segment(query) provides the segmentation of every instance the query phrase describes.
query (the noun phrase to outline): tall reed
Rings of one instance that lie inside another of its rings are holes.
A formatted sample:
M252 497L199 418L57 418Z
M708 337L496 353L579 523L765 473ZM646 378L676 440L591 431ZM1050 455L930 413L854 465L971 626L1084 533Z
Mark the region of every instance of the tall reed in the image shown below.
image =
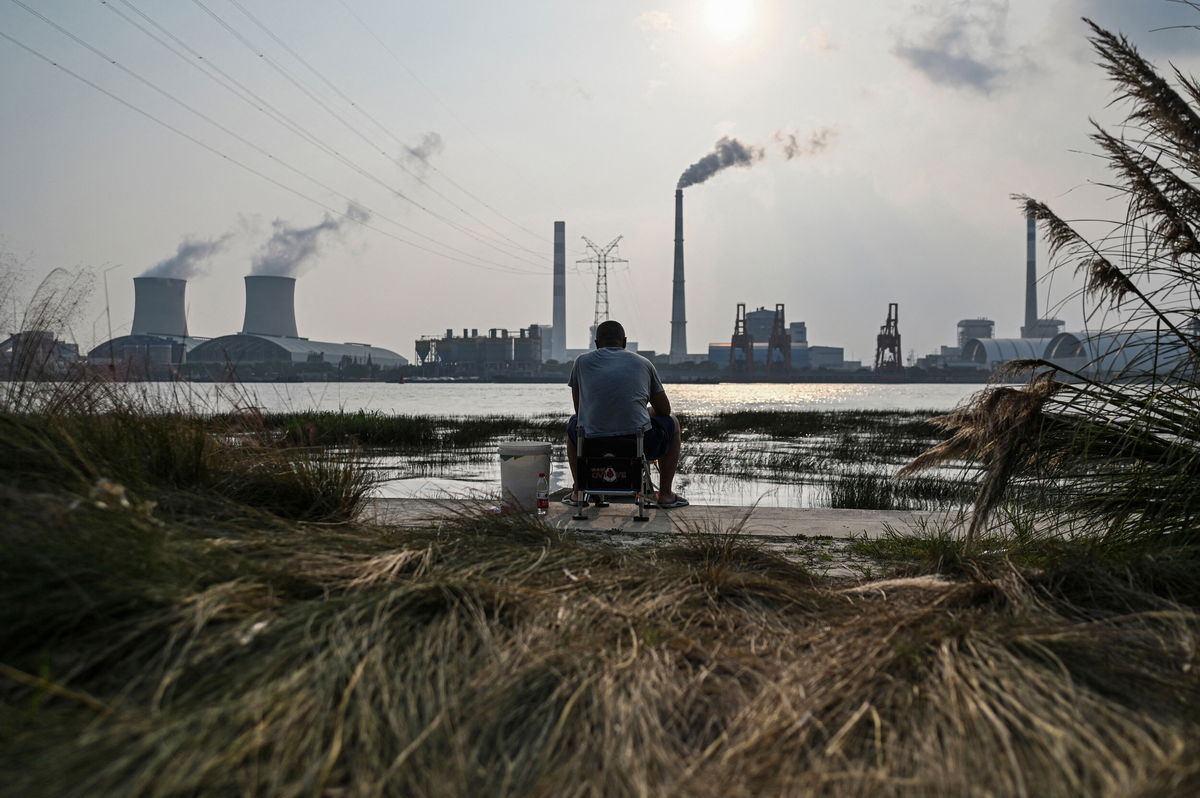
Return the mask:
M1008 503L1047 535L1085 535L1114 546L1196 544L1200 527L1200 327L1200 132L1200 82L1176 69L1164 78L1127 39L1090 23L1092 44L1128 112L1119 136L1097 126L1092 137L1109 166L1120 207L1118 219L1092 235L1037 200L1020 196L1021 210L1037 219L1049 242L1056 269L1073 267L1083 279L1081 293L1101 320L1119 319L1117 326L1084 333L1086 351L1064 362L1041 359L1012 363L1012 369L1034 372L1025 388L994 387L981 393L969 405L934 421L953 433L950 438L914 460L902 473L912 473L951 459L974 458L984 472L969 534L980 534L994 510Z

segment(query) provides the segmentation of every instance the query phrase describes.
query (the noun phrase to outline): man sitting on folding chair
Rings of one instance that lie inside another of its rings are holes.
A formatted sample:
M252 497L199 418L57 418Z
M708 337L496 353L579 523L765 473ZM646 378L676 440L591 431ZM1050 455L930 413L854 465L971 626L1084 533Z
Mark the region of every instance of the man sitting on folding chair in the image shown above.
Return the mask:
M643 434L643 450L647 461L658 461L660 480L656 503L662 510L688 506L687 500L673 491L672 485L679 459L680 447L680 431L667 395L652 363L642 356L627 350L625 332L620 323L610 320L601 323L596 330L596 349L585 353L576 358L569 380L575 412L568 424L568 457L574 483L573 490L564 500L567 505L578 506L583 504L576 455L577 430L582 429L586 439Z

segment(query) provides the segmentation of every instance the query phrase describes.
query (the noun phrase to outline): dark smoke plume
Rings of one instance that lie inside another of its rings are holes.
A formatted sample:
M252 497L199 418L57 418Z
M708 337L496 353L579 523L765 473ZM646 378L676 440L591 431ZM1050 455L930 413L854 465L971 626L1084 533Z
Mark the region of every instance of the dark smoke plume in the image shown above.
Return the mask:
M806 139L794 132L788 133L781 131L776 132L773 136L773 140L779 144L785 157L789 160L799 157L818 154L828 148L837 134L837 129L830 127L822 127L812 132Z
M227 234L219 238L207 240L187 238L179 244L175 255L162 261L145 271L141 276L146 277L189 279L202 273L201 265L204 261L224 248L231 238L231 234Z
M351 202L343 218L335 218L327 214L321 223L307 228L295 228L278 219L273 222L274 234L252 260L252 275L296 276L303 265L318 254L321 241L326 233L338 233L347 222L365 223L371 217L368 212Z
M403 159L423 172L430 164L430 159L435 155L441 153L444 148L444 141L438 132L430 131L423 135L419 143L411 146L405 145Z
M738 140L725 136L716 141L714 150L687 168L679 178L676 188L681 189L704 182L720 171L732 166L749 167L764 157L765 153L763 148L744 144Z

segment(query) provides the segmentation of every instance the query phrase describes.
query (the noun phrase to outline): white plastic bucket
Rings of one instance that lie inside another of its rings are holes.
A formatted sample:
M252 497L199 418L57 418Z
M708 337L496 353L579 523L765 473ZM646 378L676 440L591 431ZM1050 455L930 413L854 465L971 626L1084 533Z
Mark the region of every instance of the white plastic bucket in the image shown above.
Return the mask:
M545 474L550 477L551 442L510 442L499 444L498 451L500 462L502 502L530 513L536 509L536 494L538 475Z

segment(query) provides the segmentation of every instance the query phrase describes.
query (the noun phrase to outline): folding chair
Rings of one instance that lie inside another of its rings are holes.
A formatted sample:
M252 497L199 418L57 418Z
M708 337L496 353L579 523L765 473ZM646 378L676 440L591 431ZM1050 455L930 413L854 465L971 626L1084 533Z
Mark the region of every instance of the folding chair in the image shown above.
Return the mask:
M633 519L636 523L650 520L645 513L646 497L652 494L649 463L644 454L644 439L642 431L632 435L587 438L583 429L579 428L576 435L577 472L581 502L572 520L589 520L585 512L589 498L594 497L594 506L600 508L609 506L606 497L628 496L634 498L638 509Z

